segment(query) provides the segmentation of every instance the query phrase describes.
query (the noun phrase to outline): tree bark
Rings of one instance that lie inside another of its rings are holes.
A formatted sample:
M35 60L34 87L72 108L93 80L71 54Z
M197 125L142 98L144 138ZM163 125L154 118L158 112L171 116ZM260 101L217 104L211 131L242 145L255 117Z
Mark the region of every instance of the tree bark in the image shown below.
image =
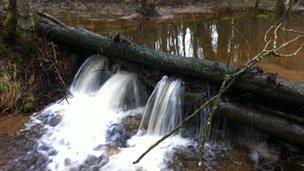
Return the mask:
M144 17L149 18L159 15L158 14L156 10L156 7L155 0L140 0L140 3L139 14Z
M232 120L241 122L256 129L260 131L279 138L286 140L290 143L295 143L300 145L304 145L304 125L295 123L279 117L273 115L264 111L260 111L255 109L251 109L238 104L232 103L225 103L221 102L217 111L216 110L216 114L229 118Z
M285 4L285 0L277 0L276 9L277 16L282 17L287 9L286 5Z
M30 31L32 30L34 25L32 17L32 10L31 12L32 4L32 0L18 0L18 4L19 18L19 27L24 31Z
M304 118L298 117L291 115L262 106L254 107L250 107L240 104L233 102L226 101L228 102L220 102L217 110L215 114L231 119L229 120L240 122L272 136L274 136L284 140L290 142L304 145ZM109 64L120 64L124 70L137 73L139 78L147 87L151 87L151 89L154 89L158 81L162 78L162 73L160 72L151 71L149 68L144 68L135 64L122 59L112 58ZM190 91L186 89L183 95L183 100L186 105L194 105L203 103L202 97L206 99L202 93L194 92Z
M288 16L291 12L293 7L298 1L299 0L277 0L276 12L278 17L284 17Z
M46 36L56 42L68 46L88 51L92 53L101 53L108 57L122 59L147 67L167 73L171 73L182 76L198 78L198 79L207 80L220 84L224 79L226 69L226 65L209 61L208 60L192 58L186 58L158 51L135 44L118 36L112 38L101 36L80 28L73 28L67 26L58 20L46 15L41 14L41 18L37 24L37 27L41 35ZM273 74L269 74L261 72L257 69L252 69L242 75L234 82L232 87L243 92L251 92L273 100L275 102L284 102L282 103L304 106L304 84L288 81ZM228 70L230 74L237 72L239 68L230 66Z
M204 80L207 79L219 83L224 79L225 65L214 63L206 60L191 58L185 58L161 52L137 45L119 37L111 38L98 35L83 29L69 27L55 18L42 14L37 26L41 35L46 36L56 42L70 47L77 48L93 53L101 53L109 58L110 62L119 63L128 67L131 71L138 72L142 72L144 81L148 80L149 86L155 84L155 80L149 78L160 73L175 74L194 77ZM278 114L268 111L253 109L237 104L229 102L225 103L221 102L217 111L217 114L246 124L266 133L273 135L286 140L295 142L300 144L304 144L304 131L303 124L291 120L283 119L286 117L281 117L282 113ZM269 98L292 102L297 102L303 104L303 96L304 88L302 84L287 81L279 79L280 83L278 87L275 79L266 74L253 71L250 71L241 76L233 86L240 89L264 95ZM235 72L239 68L231 67L228 72ZM193 96L190 91L186 96ZM146 70L150 73L145 72Z
M18 26L18 13L17 4L17 0L9 0L6 17L3 23L3 25L4 31L2 33L4 38L8 41L13 41L17 38L16 33Z
M259 5L259 1L261 0L256 0L255 5L255 9L258 9Z

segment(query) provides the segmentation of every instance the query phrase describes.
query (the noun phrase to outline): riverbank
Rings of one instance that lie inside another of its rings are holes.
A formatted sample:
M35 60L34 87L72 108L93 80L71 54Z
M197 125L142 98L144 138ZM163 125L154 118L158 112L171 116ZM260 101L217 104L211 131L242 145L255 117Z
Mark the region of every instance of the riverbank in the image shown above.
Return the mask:
M86 1L79 0L71 2L61 2L54 1L42 2L37 2L33 4L35 8L55 16L60 16L68 13L69 14L75 16L73 17L96 16L102 18L114 19L120 18L132 20L138 19L137 12L138 6L137 1L133 0L124 1L115 3L111 1L107 3L108 2L92 1ZM192 14L220 13L227 12L236 11L251 10L255 9L258 10L275 11L276 7L276 1L261 1L257 9L255 7L255 1L245 0L234 0L220 1L204 2L198 1L194 3L190 1L178 0L172 0L164 2L162 1L157 1L156 6L157 10L160 15L153 19L170 19L175 17L179 15ZM302 12L304 8L297 4L294 7L293 11L298 12Z
M32 113L41 110L43 107L60 99L66 95L68 86L73 78L74 70L77 61L70 57L71 55L67 53L52 43L42 38L29 38L23 35L20 35L15 42L8 42L0 38L0 117L15 113L31 114Z
M9 95L2 95L1 102L12 101L14 98L14 102L0 106L5 109L0 111L4 115L17 112L28 113L41 110L44 106L61 98L65 95L69 84L73 77L77 61L71 62L71 58L67 58L70 54L65 53L63 49L57 48L53 43L38 38L30 41L20 38L14 45L10 45L1 40L0 41L1 46L0 51L1 58L0 62L1 66L0 69L1 73L2 89L7 89L8 85L13 85L14 91ZM74 19L83 18L87 21L94 19L103 19L109 22L122 20L122 23L118 22L117 28L121 28L129 24L137 26L138 22L133 20L138 18L136 13L138 6L137 1L133 0L113 3L115 2L82 1L80 0L70 2L53 0L48 2L40 1L36 1L33 5L35 9L48 13L60 18L67 16L73 16ZM212 18L221 16L225 16L233 12L248 11L256 10L254 1L244 0L231 0L223 2L221 1L188 3L190 1L176 0L170 0L165 3L160 1L157 4L157 9L161 16L153 19L153 23L171 19L197 15L205 18L209 16ZM258 10L265 12L275 10L275 1L262 1L259 5ZM300 12L304 10L297 5L293 10ZM0 22L4 17L3 10L0 10ZM0 9L4 8L0 4ZM127 20L132 22L124 22ZM25 43L28 46L24 47Z

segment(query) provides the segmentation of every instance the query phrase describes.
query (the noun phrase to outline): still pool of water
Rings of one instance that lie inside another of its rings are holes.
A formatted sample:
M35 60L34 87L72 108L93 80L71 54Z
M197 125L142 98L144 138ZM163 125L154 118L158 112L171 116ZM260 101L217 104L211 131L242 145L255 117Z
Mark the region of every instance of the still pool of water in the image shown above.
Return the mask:
M226 62L228 57L232 56L232 63L237 66L242 66L262 49L264 45L263 39L266 31L276 20L275 18L264 14L256 15L247 13L246 15L233 15L229 17L223 17L219 19L212 19L203 15L189 15L169 20L152 20L142 24L124 20L111 20L100 18L78 18L65 16L62 19L70 25L83 27L103 35L116 34L118 33L127 37L136 43L144 45L148 47L186 57L204 58L213 61ZM304 50L292 58L276 58L266 59L258 65L268 72L276 73L289 80L304 82ZM288 20L285 27L297 30L303 30L304 26L304 20L299 17ZM294 38L295 34L279 34L280 41L285 41ZM289 52L296 49L300 46L300 42L292 44L284 52Z
M179 99L182 88L181 80L172 80L166 77L161 80L149 99L144 110L142 102L133 105L134 109L130 110L121 106L129 104L128 100L136 102L141 100L141 89L135 75L123 72L114 74L111 78L106 81L99 80L101 73L92 71L108 68L107 59L93 56L81 66L70 89L72 96L67 99L51 105L41 112L37 113L30 118L25 129L15 134L29 118L18 116L20 115L0 119L0 138L2 145L0 149L0 168L7 170L43 170L47 168L53 170L91 170L95 169L106 170L197 170L197 145L195 139L178 135L172 136L150 153L141 163L135 165L131 164L140 154L172 127L169 123L178 124L180 116L172 116L172 113L179 114L183 105ZM143 24L121 20L90 18L63 18L70 25L81 26L104 35L120 33L137 43L159 50L186 57L202 58L219 62L225 62L230 56L234 65L241 66L258 52L263 46L264 33L275 21L274 19L251 15L226 17L219 19L208 19L198 15L160 21L153 20ZM288 152L294 149L285 150L285 146L273 145L265 143L268 137L250 128L240 126L241 130L235 141L242 143L236 144L229 141L212 141L206 145L206 167L215 170L246 170L279 168L283 170L298 167L296 160L302 161L302 155L296 156ZM296 57L289 59L266 59L259 65L267 71L277 73L290 80L304 82L304 52L300 52ZM304 27L304 22L300 19L291 19L285 26L299 30ZM218 129L226 134L235 134L226 129L226 123L224 119ZM291 39L294 35L282 35L280 41ZM300 44L294 44L285 51L286 53L297 48ZM17 123L18 127L8 127L12 123ZM144 128L147 132L137 129ZM289 161L292 156L294 161ZM104 82L103 86L98 84ZM172 112L174 108L177 112Z

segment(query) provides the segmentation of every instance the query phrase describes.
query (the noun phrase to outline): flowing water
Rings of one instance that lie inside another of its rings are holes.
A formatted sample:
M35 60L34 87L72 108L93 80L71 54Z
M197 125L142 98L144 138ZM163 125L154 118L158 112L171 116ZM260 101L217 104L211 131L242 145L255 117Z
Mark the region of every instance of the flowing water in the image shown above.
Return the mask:
M5 166L3 170L127 170L197 170L198 150L197 136L200 132L205 115L210 109L206 108L202 111L199 117L188 126L167 139L149 153L137 164L132 164L141 154L160 138L179 124L187 114L192 112L183 102L184 84L182 80L165 76L159 81L153 91L148 90L135 73L130 73L120 70L118 66L109 66L108 58L97 55L93 55L83 63L75 76L67 97L55 103L48 106L42 111L35 114L31 117L23 129L16 134L18 144L10 153L18 147L25 150L14 158ZM260 17L233 17L216 20L206 20L197 16L183 19L164 21L155 25L154 21L145 25L139 25L119 23L120 32L134 41L156 49L187 57L205 58L216 61L226 61L225 56L233 56L233 65L243 65L262 45L256 41L261 38L265 29L270 25L273 20ZM298 151L294 149L285 150L286 146L271 145L267 143L268 137L249 127L231 122L223 118L216 118L212 133L212 139L206 144L205 163L204 169L227 170L243 170L285 168L289 168L288 160L283 160L284 164L279 163L283 151ZM304 81L303 52L290 61L277 60L271 61L266 60L261 65L268 71L276 71L291 80ZM113 31L116 24L106 26L100 25L101 21L85 22L80 21L76 22L85 27L90 28L103 34L109 34L108 29ZM207 99L211 95L211 88L207 81L202 89ZM303 26L304 22L295 19L288 22L297 28ZM75 24L75 20L68 20L71 24ZM187 127L197 128L187 130ZM286 35L286 40L291 35ZM189 133L194 130L195 134Z
M171 81L166 75L157 85L151 96L147 103L146 108L143 115L143 120L140 126L139 130L146 130L146 133L150 135L162 135L168 132L177 126L181 122L182 118L182 108L181 95L183 90L182 86L182 82L179 80L175 80Z
M39 147L43 147L48 150L40 150L38 151L48 156L50 162L47 167L52 170L64 170L74 168L78 168L91 156L101 156L104 150L102 147L98 148L100 145L104 145L106 142L106 131L111 123L124 116L124 101L128 95L134 97L133 101L139 101L134 99L138 97L138 92L130 91L138 86L134 80L136 76L134 74L123 72L118 72L112 76L102 85L100 83L100 74L97 74L100 70L104 68L105 59L97 56L93 56L86 61L82 66L76 76L71 87L71 96L61 103L52 105L48 107L40 114L32 118L34 123L39 123L40 122L41 115L46 115L51 118L57 116L60 118L57 125L44 125L46 131L42 137L38 140Z
M179 80L172 80L165 76L159 82L146 104L139 130L137 134L128 141L128 146L125 148L118 154L111 157L108 164L105 165L104 169L109 170L134 170L139 169L152 171L162 169L166 169L165 160L171 160L168 156L176 147L181 148L194 143L190 140L181 137L178 133L174 136L167 139L164 143L157 147L140 162L140 164L135 165L131 164L137 159L129 156L140 156L143 151L147 149L163 135L170 131L180 123L182 118L182 105L181 96L183 89L182 82Z
M72 84L70 90L72 94L79 93L90 93L95 91L99 89L101 85L101 81L102 77L101 76L102 70L107 68L106 67L107 59L105 58L100 58L100 57L96 55L89 58L85 61L76 74L76 75Z
M87 59L80 68L75 77L70 89L70 96L56 103L49 106L41 112L32 116L26 127L21 132L25 133L30 130L35 130L38 124L42 127L37 131L43 134L35 141L37 145L28 151L24 156L30 156L36 153L42 156L46 165L42 165L37 168L37 164L30 164L30 170L40 169L59 170L70 170L77 169L94 170L98 169L103 170L157 170L168 168L165 161L172 159L169 156L175 148L183 148L195 144L191 139L182 138L178 133L159 146L137 165L131 163L146 149L162 136L181 122L182 116L182 102L181 97L183 90L183 85L181 80L169 78L165 76L160 80L148 101L146 105L141 106L142 87L135 74L129 73L122 71L118 71L103 82L102 72L108 72L107 59L98 55L94 55ZM8 171L24 159L19 158L11 163L7 168ZM137 102L131 105L129 101ZM132 121L135 126L131 127Z
M4 170L13 170L22 168L30 170L145 170L178 170L195 169L198 155L198 144L195 136L183 134L179 131L167 139L149 153L137 164L132 164L139 156L155 142L181 122L184 115L184 105L182 99L184 85L181 80L164 76L158 83L148 100L144 100L142 92L146 91L135 74L122 71L113 72L107 63L107 58L97 55L93 55L86 60L80 68L75 77L70 89L70 95L64 99L47 107L41 112L34 114L24 128L19 134L27 135L30 131L35 131L39 134L33 137L25 152L6 166ZM233 163L228 165L232 168L247 168L248 164L241 154L236 158L235 151L228 141L212 141L207 144L205 157L206 167L219 168L227 167L227 164L233 161ZM259 148L250 154L258 166L261 155L258 150L263 149L267 155L272 154L266 144L258 144L266 139L256 139ZM209 84L206 83L206 94L210 94ZM107 78L103 77L105 72L113 73ZM205 115L208 108L200 115ZM220 124L216 124L219 130ZM252 149L257 147L253 145Z

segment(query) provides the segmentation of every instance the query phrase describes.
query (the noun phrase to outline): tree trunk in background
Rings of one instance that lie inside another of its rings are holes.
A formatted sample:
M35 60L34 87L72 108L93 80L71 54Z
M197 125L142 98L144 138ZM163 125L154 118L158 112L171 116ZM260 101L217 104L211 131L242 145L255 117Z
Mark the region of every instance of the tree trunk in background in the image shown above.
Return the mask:
M3 29L4 29L2 33L4 38L8 40L9 41L14 41L16 38L16 32L18 25L18 13L17 4L17 0L9 0L9 4L8 5L6 17L3 24Z
M32 17L31 6L32 8L32 0L18 0L18 4L19 18L19 24L20 28L24 31L28 31L32 30L32 29L34 25Z
M0 12L1 10L0 14L2 12L5 10L6 3L6 0L0 0L0 5L1 3L0 8Z
M256 10L259 6L259 4L260 0L256 0L255 4L255 8Z
M288 16L292 10L293 6L300 0L277 0L277 4L276 11L278 17Z
M286 10L285 0L277 0L276 10L277 16L282 17L284 14Z
M156 7L155 0L141 0L140 4L139 13L141 16L149 18L158 15L157 10L156 12Z
M289 13L291 12L294 5L300 1L298 0L289 0L287 5L288 9L287 10L287 14L291 14Z
M23 31L30 31L32 30L34 25L31 12L32 0L9 0L8 3L6 18L3 25L4 30L2 34L3 34L3 37L9 41L13 41L18 37L17 33L17 29L19 28Z

